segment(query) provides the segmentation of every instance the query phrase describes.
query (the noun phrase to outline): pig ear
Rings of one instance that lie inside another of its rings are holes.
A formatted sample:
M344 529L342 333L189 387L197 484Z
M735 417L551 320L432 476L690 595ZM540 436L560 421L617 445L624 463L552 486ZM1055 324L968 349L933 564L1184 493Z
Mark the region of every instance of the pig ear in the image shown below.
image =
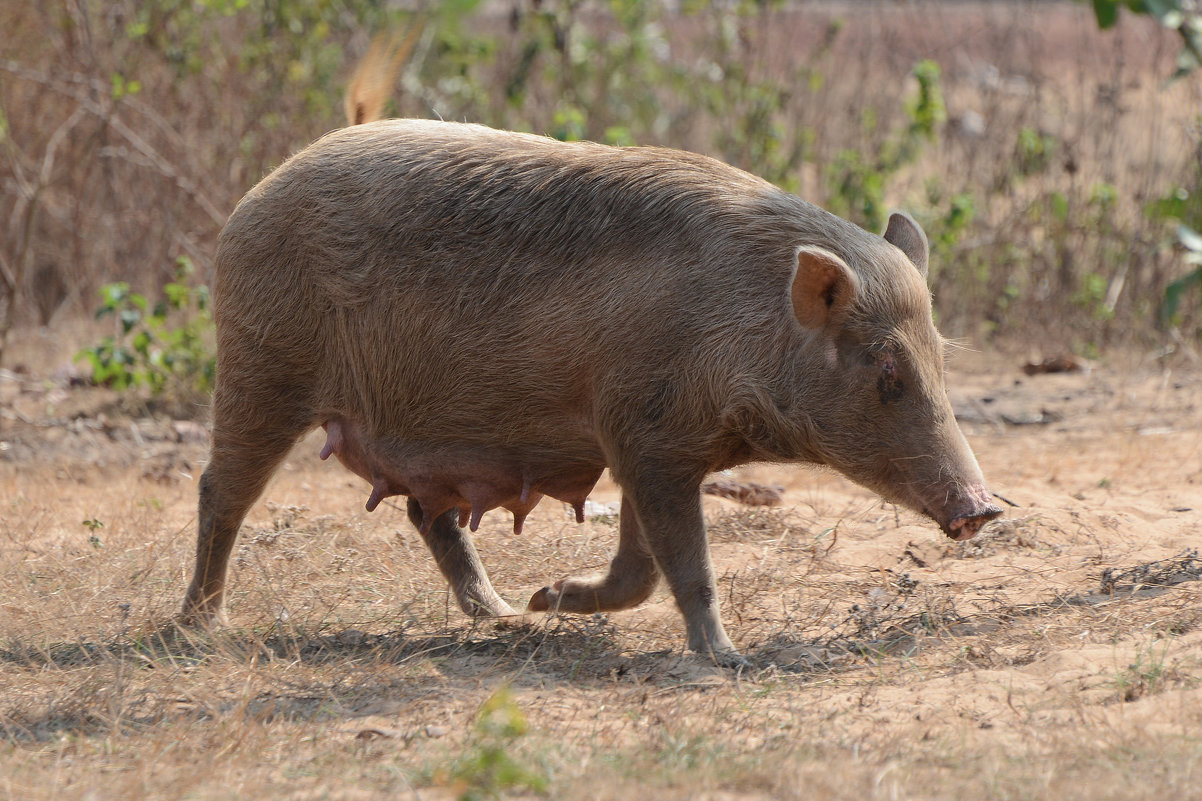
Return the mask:
M827 250L816 247L804 246L798 249L798 266L791 290L792 302L796 317L804 328L821 328L828 324L831 319L847 308L855 296L859 283L857 276L841 258Z
M883 235L884 239L900 249L918 269L921 274L925 277L928 271L929 250L928 241L926 235L914 220L906 214L901 212L895 212L890 215L887 227Z

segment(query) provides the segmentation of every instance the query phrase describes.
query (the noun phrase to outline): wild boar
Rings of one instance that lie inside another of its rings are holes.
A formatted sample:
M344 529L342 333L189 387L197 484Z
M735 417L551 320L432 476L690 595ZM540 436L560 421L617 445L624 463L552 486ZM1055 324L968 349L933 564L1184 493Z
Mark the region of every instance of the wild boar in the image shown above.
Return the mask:
M606 576L561 580L535 593L528 609L587 613L633 607L648 597L662 572L686 621L688 647L726 664L740 660L723 627L698 490L706 474L754 461L818 463L934 519L949 536L963 540L999 514L945 395L943 342L932 321L926 236L908 216L894 213L880 238L740 170L701 155L656 148L617 148L432 120L388 120L336 130L290 159L245 195L219 237L213 290L218 352L211 459L200 481L197 562L181 615L185 624L209 624L221 615L228 559L243 517L298 438L320 425L328 436L320 457L334 456L370 484L369 511L387 496L407 495L408 516L424 537L464 612L474 615L514 614L493 589L468 534L491 508L509 509L516 529L544 495L574 505L578 513L605 467L622 490L618 549Z

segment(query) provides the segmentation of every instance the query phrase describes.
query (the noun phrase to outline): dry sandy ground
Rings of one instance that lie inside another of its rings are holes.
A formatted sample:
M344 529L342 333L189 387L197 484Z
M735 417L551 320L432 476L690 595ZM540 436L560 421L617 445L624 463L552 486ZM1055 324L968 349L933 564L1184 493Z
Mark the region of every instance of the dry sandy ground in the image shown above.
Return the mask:
M204 427L124 407L104 390L68 388L37 370L0 379L0 799L503 797L721 799L1202 798L1202 560L1195 554L1202 511L1202 371L1188 362L1143 358L1069 374L1026 376L1016 356L963 354L952 367L953 402L994 490L1014 505L972 543L953 544L915 514L887 505L836 476L810 469L752 466L735 477L785 486L783 505L766 510L708 497L706 504L727 629L755 667L735 674L682 654L683 625L665 589L637 610L604 616L472 622L458 613L422 544L395 504L366 514L367 486L338 466L318 461L318 435L300 444L244 527L232 574L230 629L208 635L174 636L163 625L178 605L190 569L196 482L205 457ZM516 607L550 579L603 567L616 541L613 486L602 483L588 522L577 526L559 504L544 503L516 538L501 510L487 516L477 540L499 592Z

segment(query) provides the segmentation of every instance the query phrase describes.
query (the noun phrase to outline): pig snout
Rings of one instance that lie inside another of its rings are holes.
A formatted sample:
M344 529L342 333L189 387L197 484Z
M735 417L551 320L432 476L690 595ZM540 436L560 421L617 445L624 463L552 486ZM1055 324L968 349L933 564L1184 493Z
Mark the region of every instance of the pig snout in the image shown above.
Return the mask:
M937 521L944 533L954 540L962 541L973 538L985 524L1001 515L1004 511L991 501L991 495L983 484L975 484L965 487L962 491L950 495L946 504L939 510L926 510L928 515Z

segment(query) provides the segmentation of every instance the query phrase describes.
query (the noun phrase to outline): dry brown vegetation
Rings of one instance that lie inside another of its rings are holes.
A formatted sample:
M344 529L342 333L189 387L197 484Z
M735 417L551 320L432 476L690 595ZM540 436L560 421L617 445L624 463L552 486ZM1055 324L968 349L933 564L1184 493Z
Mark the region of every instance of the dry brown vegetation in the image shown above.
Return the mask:
M770 117L788 132L811 131L797 164L722 134L725 121L663 101L638 140L690 147L793 182L803 196L830 206L848 200L827 167L845 147L876 154L904 127L917 59L939 62L949 118L936 139L888 177L885 201L914 210L935 235L935 288L944 332L996 350L959 353L952 366L953 404L995 490L1015 505L971 543L954 544L920 518L824 472L754 466L734 478L784 490L780 505L757 509L709 496L705 502L728 631L755 667L736 674L682 654L683 622L664 588L639 609L614 615L473 622L460 614L422 543L396 505L365 513L366 485L336 465L319 462L315 438L300 444L244 527L232 569L229 629L181 635L168 625L182 598L194 549L196 482L207 454L203 407L74 386L66 364L102 330L86 320L98 286L120 278L151 294L187 254L203 281L219 224L245 189L286 154L340 123L338 84L370 42L367 27L347 13L314 63L285 48L247 55L239 19L219 18L206 29L203 72L180 71L165 51L122 37L139 3L0 3L0 106L9 125L0 158L0 256L24 270L13 308L17 325L0 369L0 799L540 797L606 799L1202 799L1202 561L1196 553L1202 495L1202 373L1196 362L1197 297L1173 331L1153 327L1155 302L1183 263L1146 204L1202 177L1199 75L1165 88L1175 41L1151 24L1128 17L1116 32L1099 34L1085 6L1036 3L796 4L745 29L726 55L735 63L799 86ZM516 34L495 52L458 66L427 37L405 73L396 110L551 131L564 97L561 84L536 84L515 104L504 91L523 55ZM500 593L516 607L546 582L606 563L616 542L613 485L602 482L586 524L546 502L516 538L503 512L486 517L476 541ZM1108 355L1083 373L1024 375L1022 362L1116 343L1156 346L1156 356ZM623 119L612 85L593 75L571 102L586 109L583 134L599 139ZM667 31L681 48L715 34L709 16ZM974 223L953 232L948 197L974 191ZM1024 128L1055 142L1046 164L1018 144ZM752 96L727 104L731 129L756 122ZM114 97L114 72L141 79L141 92ZM503 32L509 18L497 12L472 24ZM161 44L176 29L160 18L150 28ZM1050 205L1059 193L1070 212L1059 222Z

